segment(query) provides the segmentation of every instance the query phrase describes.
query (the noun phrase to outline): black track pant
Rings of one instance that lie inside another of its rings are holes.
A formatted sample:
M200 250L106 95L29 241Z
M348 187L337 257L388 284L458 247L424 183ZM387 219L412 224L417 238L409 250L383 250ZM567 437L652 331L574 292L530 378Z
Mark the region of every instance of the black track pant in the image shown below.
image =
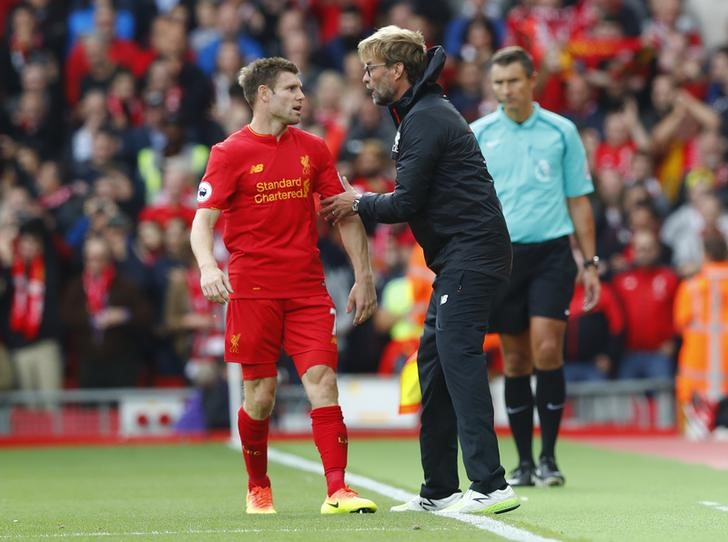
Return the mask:
M448 496L459 489L457 457L457 442L459 438L463 454L463 460L472 489L486 494L505 486L504 470L500 463L498 446L494 428L494 416L483 348L483 342L493 301L499 290L505 288L507 283L503 279L468 270L447 270L439 274L434 284L418 354L418 367L422 398L422 412L420 436L421 457L425 480L420 493L423 497L436 499Z

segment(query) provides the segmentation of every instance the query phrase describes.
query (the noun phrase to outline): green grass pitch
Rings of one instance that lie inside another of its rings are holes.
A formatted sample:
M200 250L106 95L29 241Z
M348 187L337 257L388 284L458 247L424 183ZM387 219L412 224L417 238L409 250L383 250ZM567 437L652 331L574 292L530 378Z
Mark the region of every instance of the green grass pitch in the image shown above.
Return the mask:
M272 463L270 468L278 516L246 516L243 512L244 473L240 454L221 443L151 446L0 449L0 541L59 540L87 541L106 540L204 541L229 540L338 542L345 541L388 541L405 542L501 540L498 536L453 519L426 514L394 514L387 511L393 500L364 491L381 505L378 514L322 517L317 513L324 496L323 477ZM527 488L518 490L524 504L517 510L494 519L536 535L566 541L586 540L601 541L728 541L728 472L621 452L606 451L564 440L559 445L559 458L568 481L564 488ZM417 441L413 440L351 440L349 471L416 493L421 479ZM274 443L277 449L311 459L318 459L313 444L305 441ZM513 466L513 444L506 438L501 441L504 465ZM706 507L705 500L719 504ZM467 488L464 472L461 487Z

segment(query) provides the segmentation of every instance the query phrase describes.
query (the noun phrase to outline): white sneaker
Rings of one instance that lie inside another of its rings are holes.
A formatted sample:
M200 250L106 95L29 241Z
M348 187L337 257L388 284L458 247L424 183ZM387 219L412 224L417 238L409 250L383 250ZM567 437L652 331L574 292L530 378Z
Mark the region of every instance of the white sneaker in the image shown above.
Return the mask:
M403 504L397 505L390 508L390 512L428 512L441 511L459 501L463 495L462 492L458 491L447 497L440 499L431 499L422 497L418 495Z
M520 506L520 502L514 490L509 485L504 489L494 491L486 495L473 490L467 490L460 500L442 510L445 513L468 513L497 514L507 512L515 509Z

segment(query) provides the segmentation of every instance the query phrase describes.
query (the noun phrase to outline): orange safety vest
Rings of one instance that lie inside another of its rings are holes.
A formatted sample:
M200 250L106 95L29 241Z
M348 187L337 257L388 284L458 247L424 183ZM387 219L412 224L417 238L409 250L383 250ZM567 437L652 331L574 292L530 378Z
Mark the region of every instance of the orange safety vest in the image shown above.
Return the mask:
M679 285L674 306L674 320L676 329L682 333L683 341L679 356L676 384L677 400L681 403L687 403L696 392L715 402L728 393L728 261L718 263L706 263L698 274Z
M419 245L415 245L411 253L406 275L412 286L414 304L412 311L412 320L423 326L432 292L432 285L435 275L426 265L423 250ZM414 352L406 362L400 374L400 402L399 413L404 414L418 411L421 403L421 396L417 366L417 352ZM500 344L499 335L488 333L485 338L483 348L490 353L489 369L495 365L497 370L502 370L502 356L500 350Z
M411 320L423 327L432 291L432 284L436 274L427 267L423 250L419 244L415 244L411 252L406 274L412 288L413 300L413 305L411 315Z
M395 370L403 355L407 359L412 355L416 355L420 337L424 324L432 290L432 284L435 277L435 273L427 267L423 250L419 244L415 243L412 248L405 277L411 290L412 302L408 319L420 329L416 337L403 340L393 340L389 342L381 355L378 370L378 374L392 374Z

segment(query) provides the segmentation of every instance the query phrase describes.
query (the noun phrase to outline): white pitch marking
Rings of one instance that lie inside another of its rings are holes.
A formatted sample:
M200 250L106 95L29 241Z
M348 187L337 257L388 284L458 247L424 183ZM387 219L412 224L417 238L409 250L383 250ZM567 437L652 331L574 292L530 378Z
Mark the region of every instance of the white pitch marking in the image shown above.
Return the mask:
M193 529L181 531L163 530L119 532L109 532L105 531L91 532L56 533L34 534L19 534L0 535L0 539L7 540L36 539L40 538L45 539L90 537L104 538L109 537L166 536L220 534L276 533L319 532L367 532L384 531L389 532L394 531L411 532L411 528L374 527L332 528L321 529L301 528L278 528L272 527L264 529L245 528L237 529L211 529L197 530ZM447 527L427 527L427 531L447 531Z
M502 537L515 542L559 542L554 539L547 538L484 516L459 513L449 513L435 512L434 514L464 522ZM372 491L389 498L400 501L407 501L414 497L413 493L382 483L367 477L347 472L346 479L354 485ZM300 470L320 474L324 474L320 463L274 449L268 449L268 457L271 461Z
M728 505L724 505L718 502L710 501L699 501L699 504L701 504L712 509L724 512L728 512Z

